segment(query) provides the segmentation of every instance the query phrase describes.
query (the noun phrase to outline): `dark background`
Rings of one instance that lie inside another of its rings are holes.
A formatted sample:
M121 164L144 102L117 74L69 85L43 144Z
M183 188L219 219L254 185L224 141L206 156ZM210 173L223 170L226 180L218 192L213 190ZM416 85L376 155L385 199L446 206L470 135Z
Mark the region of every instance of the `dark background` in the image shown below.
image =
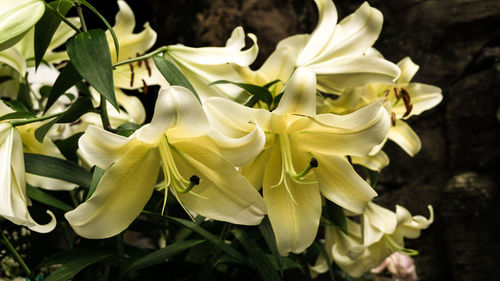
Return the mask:
M500 280L500 216L498 187L499 183L500 137L500 124L494 115L500 104L500 72L495 69L495 64L500 62L500 0L374 0L369 3L382 11L385 20L383 30L375 46L388 59L395 62L408 55L421 67L413 81L436 85L443 90L444 99L437 107L411 119L409 123L421 138L423 144L421 152L412 159L393 143L387 144L385 149L391 159L391 165L382 171L378 202L394 210L397 203L405 206L414 214L428 215L426 207L429 203L435 207L436 222L416 240L408 240L407 247L421 251L416 258L420 280L484 280ZM144 0L138 1L128 0L137 16L137 30L142 30L143 22L148 21L158 34L157 46L180 43L190 46L222 46L235 26L242 25L246 31L257 34L260 54L254 67L262 63L273 50L279 40L293 34L313 31L317 21L317 12L313 0L182 0L172 1ZM358 0L336 0L340 20L363 3ZM113 1L100 1L94 5L112 21L117 8ZM155 96L142 96L143 101L149 106L154 100Z

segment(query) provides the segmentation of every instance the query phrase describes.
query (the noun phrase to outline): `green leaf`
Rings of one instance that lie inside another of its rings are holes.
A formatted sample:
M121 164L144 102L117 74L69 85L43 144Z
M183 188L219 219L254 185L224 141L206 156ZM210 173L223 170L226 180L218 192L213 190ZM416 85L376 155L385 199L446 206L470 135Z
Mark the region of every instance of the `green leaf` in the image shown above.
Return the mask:
M93 194L97 187L101 179L105 172L105 170L95 165L93 175L92 174L92 179L89 190L86 197L86 200L88 200L92 194Z
M19 112L15 112L9 113L0 117L0 121L6 120L17 119L29 118L33 118L37 117L33 114L34 113L21 111Z
M250 239L245 232L241 229L234 229L231 231L249 254L249 259L253 264L261 276L263 280L270 281L279 281L281 280L274 267L263 251L259 247L254 240Z
M62 95L69 89L77 83L82 80L82 78L76 69L72 64L71 61L68 61L66 66L62 69L53 86L50 92L45 108L44 113L46 113L51 106L56 102L58 98Z
M326 200L326 214L325 214L328 220L329 220L337 227L346 234L348 235L347 221L344 213L343 208L328 200Z
M66 45L68 54L73 65L82 77L100 93L119 111L119 107L116 98L114 88L112 63L111 60L109 48L105 33L102 29L94 29L87 32L83 32L68 40Z
M29 112L29 109L21 102L17 100L12 100L8 101L2 101L10 107L15 111L18 112Z
M279 253L276 242L274 233L270 222L268 217L266 215L259 226L258 226L260 231L262 235L265 240L268 247L271 251L276 261L277 266L281 274L283 274L283 258Z
M153 58L155 65L161 73L170 84L184 87L191 91L196 98L201 102L199 96L193 86L177 67L169 61L164 58L160 56L154 56Z
M251 84L233 82L225 80L218 80L208 84L208 86L220 84L232 84L238 86L265 103L269 106L270 106L273 100L273 98L271 92L265 87L267 86L259 86Z
M74 122L80 118L84 114L88 112L94 112L94 108L91 100L87 97L79 97L75 103L61 115L49 122L43 125L36 129L34 134L37 140L42 143L46 135L50 130L54 124L59 123L70 123Z
M53 10L49 9L45 9L45 11L41 19L35 24L34 42L35 64L37 69L40 63L41 63L47 49L55 33L61 22L61 20ZM71 1L65 0L61 0L57 1L53 1L47 4L60 12L62 15L66 15L73 5Z
M195 223L194 222L178 218L168 216L167 218L181 224L197 233L206 239L216 247L225 253L234 258L241 263L247 262L243 255L236 250L232 247L216 236Z
M78 162L78 157L76 152L78 148L78 143L79 139L83 134L83 132L81 132L73 135L63 140L55 140L53 141L65 158L76 163Z
M78 2L79 2L88 8L101 19L109 31L110 31L115 47L117 59L118 59L119 53L119 43L116 35L112 27L106 19L90 4L87 1L83 0L78 0Z
M90 187L92 176L90 172L75 163L70 161L44 155L25 153L24 156L26 173L29 173L46 177L58 179L62 180L88 188Z
M91 252L87 253L78 253L78 255L74 255L73 259L64 264L59 268L47 277L44 281L56 281L69 280L78 273L85 268L106 258L111 256L113 254L107 253L98 253Z
M204 240L185 240L187 241L178 242L170 245L166 247L153 252L133 262L127 267L123 271L122 275L132 270L136 270L162 263L167 259L181 252L191 248L206 241Z
M17 98L17 100L23 104L25 108L29 109L26 111L32 111L33 107L33 103L31 98L30 95L30 88L28 84L24 83L20 83Z
M51 195L38 188L32 186L28 184L26 184L26 192L28 197L34 200L55 208L59 209L66 212L70 211L75 208L71 206Z

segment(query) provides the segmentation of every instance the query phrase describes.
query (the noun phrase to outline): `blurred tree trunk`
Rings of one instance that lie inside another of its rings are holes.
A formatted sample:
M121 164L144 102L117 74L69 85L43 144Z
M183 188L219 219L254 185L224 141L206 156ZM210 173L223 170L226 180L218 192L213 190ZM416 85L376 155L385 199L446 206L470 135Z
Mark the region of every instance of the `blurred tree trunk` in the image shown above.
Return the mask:
M436 211L436 221L418 240L410 241L407 246L419 250L420 254L416 259L420 280L498 280L500 275L500 245L498 241L500 225L498 202L499 166L496 161L500 160L500 125L494 114L500 104L500 75L494 66L500 59L500 0L374 0L369 3L383 12L385 21L383 30L375 46L391 61L396 62L408 55L421 67L414 81L437 85L443 89L444 100L438 107L410 120L411 125L422 139L423 145L421 152L414 158L409 157L398 147L390 143L385 148L392 162L382 173L380 202L393 210L396 203L406 206L414 213L428 216L426 205L432 204ZM192 46L222 46L235 26L242 25L246 31L257 35L261 52L256 64L261 64L272 51L279 40L293 34L312 31L317 21L317 13L313 0L202 0L157 1L145 0L140 3L130 1L134 9L143 10L142 19L148 19L158 34L158 45L181 43ZM362 4L362 0L336 0L340 20Z

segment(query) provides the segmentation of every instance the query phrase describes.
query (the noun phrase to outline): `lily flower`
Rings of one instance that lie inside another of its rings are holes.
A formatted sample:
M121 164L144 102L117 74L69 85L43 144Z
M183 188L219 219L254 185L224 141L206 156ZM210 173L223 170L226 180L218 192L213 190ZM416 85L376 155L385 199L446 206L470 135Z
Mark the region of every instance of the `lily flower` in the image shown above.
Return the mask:
M253 44L249 49L242 50L245 46L245 33L242 27L236 27L227 41L225 47L204 47L198 48L188 47L180 44L167 46L167 50L164 56L178 67L191 83L199 95L202 101L209 97L224 97L242 103L246 102L250 97L247 93L237 86L230 84L221 84L208 86L209 83L219 80L226 80L234 82L243 82L239 67L247 67L254 61L258 53L257 39L255 35L250 33L246 35L252 40Z
M318 24L311 34L299 34L288 37L279 42L274 53L269 58L260 69L255 72L252 77L251 71L247 71L245 76L249 83L254 83L260 85L279 79L285 83L293 72L293 67L308 67L316 73L318 90L332 94L341 95L346 89L361 85L367 82L390 82L400 74L398 67L392 63L382 58L366 54L379 36L382 27L383 19L382 13L365 2L353 13L337 24L337 12L334 3L330 0L315 0L319 15Z
M46 233L52 231L56 225L56 221L55 217L51 211L47 210L47 214L51 215L51 221L45 225L41 225L34 221L27 208L30 201L26 194L26 185L24 161L23 144L19 132L9 122L0 122L0 192L0 216L18 225L25 226L34 231L42 233ZM0 117L13 111L0 101Z
M401 76L393 83L370 83L346 93L336 100L327 99L324 107L326 112L330 112L341 114L352 112L373 102L382 100L386 109L391 116L391 126L387 138L397 143L409 156L414 156L421 148L421 142L419 137L413 130L404 120L432 108L441 102L443 97L440 88L430 85L420 83L410 82L419 68L409 57L405 57L397 64L401 71ZM383 144L370 153L371 157L382 148Z
M45 9L43 1L39 0L22 0L16 1L4 0L0 0L0 5L2 8L0 12L0 51L9 48L21 40L28 30L37 23L39 19L43 16Z
M153 46L156 40L157 36L156 32L151 28L147 21L144 25L144 29L139 33L133 33L136 23L134 13L128 4L122 0L117 0L119 10L115 17L115 22L113 29L119 42L119 56L117 57L113 39L108 29L106 34L111 56L112 63L123 61L142 55ZM152 59L145 60L119 66L113 71L115 87L126 89L136 89L153 85L157 85L168 86L168 84L156 67Z
M313 241L316 235L321 214L321 194L333 202L355 213L362 213L367 203L377 194L354 170L344 155L364 155L385 138L389 125L388 115L380 104L374 104L349 115L341 116L330 114L316 114L316 76L313 70L306 68L298 68L289 81L278 107L272 112L262 109L249 108L226 99L212 98L206 100L204 106L212 125L220 132L230 138L242 137L256 127L261 128L265 134L265 146L258 156L239 170L258 189L263 186L263 195L269 210L269 216L276 238L279 252L284 255L290 252L299 253L306 249ZM241 147L251 146L248 142ZM224 140L214 139L220 142Z
M173 86L160 91L151 123L140 128L128 138L111 133L94 126L89 126L79 141L80 151L85 157L98 166L107 169L92 196L85 202L65 215L70 224L79 235L89 238L106 238L120 233L139 215L153 192L161 166L165 180L165 197L169 190L186 209L206 217L238 224L253 225L259 224L266 212L266 206L261 196L235 168L232 164L219 153L215 145L206 135L210 127L202 107L190 91L182 87Z

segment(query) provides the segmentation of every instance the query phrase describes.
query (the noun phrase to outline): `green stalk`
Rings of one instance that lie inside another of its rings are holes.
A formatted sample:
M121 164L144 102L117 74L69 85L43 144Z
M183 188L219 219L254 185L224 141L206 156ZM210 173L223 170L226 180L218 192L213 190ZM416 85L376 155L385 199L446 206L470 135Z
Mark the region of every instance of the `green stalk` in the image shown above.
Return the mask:
M108 114L107 109L107 105L105 97L102 94L100 98L99 112L103 126L104 129L108 131L113 132L113 129L110 123Z
M32 275L31 271L22 258L9 241L5 235L4 235L2 230L0 228L1 239L2 237L2 242L12 254L17 261L21 266L27 275L31 280L35 280Z
M84 19L80 2L76 0L73 1L73 2L76 8L77 12L78 15L80 19L83 32L87 32L87 27Z
M62 14L56 9L55 9L47 3L44 1L45 8L52 11L53 12L66 24L78 33L82 32L81 31L81 30L70 21Z
M166 52L168 48L167 46L163 46L154 51L147 54L145 54L141 56L133 58L113 64L113 68L115 68L118 66L119 66L135 62L144 60L154 56L155 55Z
M53 114L51 115L34 118L24 120L16 121L12 121L10 122L13 127L18 126L20 126L36 122L43 121L62 115L64 113L56 113L58 114Z

